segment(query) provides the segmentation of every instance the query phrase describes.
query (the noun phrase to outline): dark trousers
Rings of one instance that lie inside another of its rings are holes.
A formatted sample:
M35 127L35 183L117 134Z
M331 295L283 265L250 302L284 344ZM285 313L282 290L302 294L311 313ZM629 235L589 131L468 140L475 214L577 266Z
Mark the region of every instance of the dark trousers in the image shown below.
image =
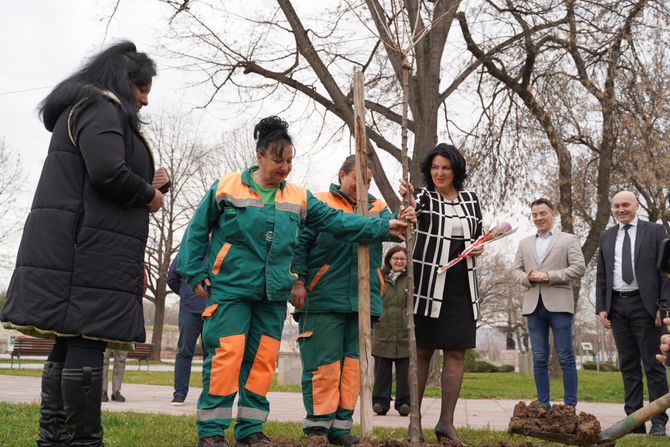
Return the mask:
M386 412L390 409L390 405L392 389L392 367L395 362L396 374L396 395L394 408L398 409L399 405L410 404L410 398L408 380L409 358L402 358L394 359L374 356L374 371L375 379L373 393L373 404L378 403L382 405L384 412Z
M612 324L612 330L619 357L619 362L624 385L625 399L624 408L627 415L643 407L643 383L641 361L644 369L648 385L649 402L655 400L668 392L666 373L664 366L655 359L655 354L659 352L660 328L656 326L654 320L645 309L639 295L628 297L613 297L610 311L608 316ZM668 415L664 412L652 419L652 423L665 426L668 420Z
M192 362L195 348L197 340L202 331L203 324L203 320L200 314L187 312L179 312L179 329L178 350L175 361L174 378L174 397L185 397L188 393ZM203 346L203 358L206 357Z
M103 356L106 346L106 342L88 339L81 337L56 337L54 346L47 360L51 362L64 363L64 367L70 369L88 367L99 368L103 366Z

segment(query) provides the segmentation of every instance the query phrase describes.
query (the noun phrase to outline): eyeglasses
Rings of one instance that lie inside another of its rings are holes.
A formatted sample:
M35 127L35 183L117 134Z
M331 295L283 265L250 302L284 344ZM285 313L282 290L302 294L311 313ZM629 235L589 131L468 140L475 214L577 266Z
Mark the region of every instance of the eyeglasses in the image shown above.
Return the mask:
M391 257L390 259L393 261L405 261L408 260L404 257L399 258L397 257Z

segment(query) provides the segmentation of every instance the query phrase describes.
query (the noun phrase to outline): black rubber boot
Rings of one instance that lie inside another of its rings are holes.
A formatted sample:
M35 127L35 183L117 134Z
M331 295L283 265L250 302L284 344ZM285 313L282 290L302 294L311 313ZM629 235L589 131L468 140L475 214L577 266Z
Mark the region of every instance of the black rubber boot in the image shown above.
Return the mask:
M62 386L65 415L65 424L69 437L69 447L103 447L103 431L101 421L101 410L102 368L85 367L76 369L64 369L62 375Z
M44 366L42 375L41 390L40 419L39 417L39 438L37 441L37 447L68 447L68 438L65 426L65 414L63 406L63 401L61 385L61 379L63 368L63 363L47 361Z

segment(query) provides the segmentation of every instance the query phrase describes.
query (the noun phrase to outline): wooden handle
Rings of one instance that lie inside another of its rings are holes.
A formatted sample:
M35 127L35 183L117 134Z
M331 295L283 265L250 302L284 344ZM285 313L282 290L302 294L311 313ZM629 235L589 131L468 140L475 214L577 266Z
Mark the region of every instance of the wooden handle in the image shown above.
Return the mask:
M633 429L658 415L670 407L670 392L659 398L614 424L614 425L601 432L600 439L604 441L608 441L615 440L631 432Z

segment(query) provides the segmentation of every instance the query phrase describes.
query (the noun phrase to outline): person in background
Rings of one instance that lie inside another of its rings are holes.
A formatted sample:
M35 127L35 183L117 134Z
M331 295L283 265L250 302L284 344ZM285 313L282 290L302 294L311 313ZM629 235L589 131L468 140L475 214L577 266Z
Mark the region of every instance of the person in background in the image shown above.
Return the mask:
M202 331L203 323L202 314L205 308L205 299L197 295L189 285L181 277L177 271L178 257L177 255L168 268L167 283L170 289L180 297L179 314L179 335L174 372L174 390L171 405L182 406L188 393L192 362L197 340ZM206 357L205 352L203 346L203 357Z
M655 361L660 334L661 310L667 309L670 304L670 282L666 274L656 268L662 241L667 237L664 226L639 219L637 215L639 203L634 194L628 191L622 191L614 195L612 202L612 211L617 223L602 233L597 257L596 288L596 311L603 327L612 330L619 358L619 363L624 384L624 409L627 415L643 407L643 383L641 362L646 376L649 400L653 401L668 392L668 387L665 368ZM652 418L649 434L655 436L665 436L668 413L664 412ZM647 433L643 423L632 432L641 434Z
M459 445L464 445L458 436L453 423L455 407L459 396L464 372L465 349L475 349L476 337L476 321L479 316L479 304L475 258L483 254L483 246L476 247L464 261L459 262L442 274L437 272L440 266L455 258L482 235L482 218L479 200L475 193L464 189L464 183L467 177L465 159L454 146L440 143L427 154L421 164L421 171L426 186L418 190L416 200L410 199L410 205L416 203L417 225L413 255L415 304L414 313L417 349L417 369L420 402L423 396L428 376L430 361L435 350L443 350L443 364L441 378L441 409L435 432L438 441L445 439ZM401 196L413 187L402 181L400 192Z
M144 254L148 231L149 214L162 208L163 196L153 185L154 161L149 146L141 134L139 112L147 104L156 70L154 62L131 42L125 41L112 45L94 56L81 68L56 86L40 105L40 114L52 137L30 212L26 221L14 271L7 294L7 302L0 317L6 327L39 337L55 339L55 344L44 366L42 377L38 446L103 447L101 412L103 352L106 348L131 350L133 342L145 342L145 331L142 304Z
M111 357L114 356L114 363L112 375L112 391L111 400L117 402L125 402L126 399L120 392L126 367L128 352L123 350L106 349L103 356L103 369L102 392L102 402L109 402L108 389L108 384L109 362Z
M585 262L577 236L554 229L554 205L547 199L541 198L531 202L531 217L537 229L537 233L520 241L514 261L512 273L516 282L523 287L523 297L522 314L526 315L533 356L534 376L538 400L548 409L550 408L549 345L549 329L553 335L554 342L563 374L564 396L564 404L575 407L577 403L578 378L573 347L572 331L574 308L573 282L578 282L585 272Z
M208 354L203 366L203 389L199 399L196 423L200 447L210 446L221 447L227 446L224 435L231 422L233 402L239 391L234 438L237 446L271 444L263 431L263 425L269 413L269 403L266 396L273 379L287 307L297 275L293 268L293 258L300 232L304 227L331 233L343 241L368 243L402 233L407 223L386 218L367 218L333 209L318 200L309 191L285 181L292 168L294 149L287 123L279 117L271 116L260 121L254 129L258 165L244 171L225 175L214 183L196 209L183 238L179 253L178 272L199 295L207 298L203 329L203 343ZM304 296L291 298L296 307L302 306ZM208 265L201 262L209 248Z
M410 398L408 381L409 359L407 314L406 303L406 279L407 253L405 248L399 245L394 245L385 255L382 270L384 277L384 285L382 297L382 315L380 321L375 325L372 341L372 354L374 358L374 368L373 411L379 415L384 415L389 411L392 391L392 370L395 363L396 377L396 394L394 407L400 415L407 416L410 411Z
M303 306L296 309L295 316L299 323L298 341L303 365L302 378L303 401L307 415L303 422L303 431L309 436L326 436L332 444L348 446L358 444L359 440L352 435L353 415L359 392L358 259L358 243L342 239L330 233L306 227L301 233L294 257L294 267L300 278L294 282L292 300L306 295ZM355 214L357 203L357 179L355 154L345 159L338 172L338 184L331 184L329 191L318 193L314 196L330 207L351 215ZM381 272L382 242L380 237L369 245L370 311L372 318L377 319L381 314L381 294L384 284ZM390 219L392 214L384 202L368 194L368 215ZM371 165L368 161L367 177L364 182L369 187L373 177ZM413 214L413 209L404 211L404 218Z

